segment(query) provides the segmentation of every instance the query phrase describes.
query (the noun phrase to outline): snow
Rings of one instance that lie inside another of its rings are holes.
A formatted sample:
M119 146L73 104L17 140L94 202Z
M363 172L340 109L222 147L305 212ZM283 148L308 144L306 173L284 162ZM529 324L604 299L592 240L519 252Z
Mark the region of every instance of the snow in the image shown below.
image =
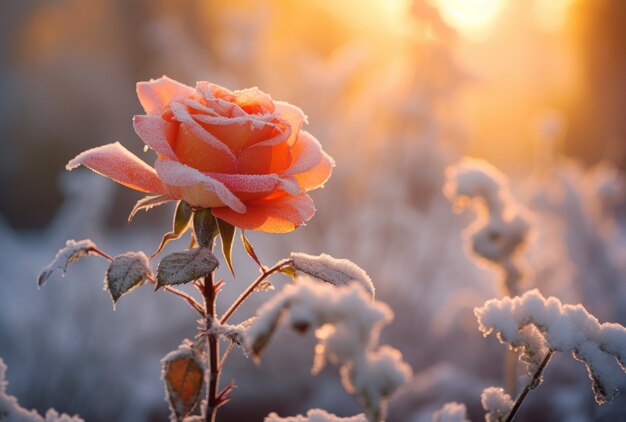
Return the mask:
M470 422L467 418L467 410L465 405L461 403L454 402L450 402L445 404L442 408L433 413L432 422Z
M484 409L487 413L485 417L486 422L503 422L513 408L513 402L510 395L506 394L502 388L494 387L487 387L481 395L481 403Z
M366 417L362 414L350 417L339 417L320 409L312 409L307 412L306 416L300 415L289 417L281 417L274 413L269 414L264 420L264 422L367 422Z
M610 401L614 398L624 377L616 369L616 358L620 368L624 370L622 365L626 358L626 330L623 326L613 323L602 324L581 305L564 305L555 297L544 298L535 288L520 297L488 300L482 307L474 309L479 322L479 327L485 336L494 331L501 342L509 345L514 349L520 348L531 363L528 368L530 375L536 370L537 364L546 353L546 349L571 354L586 365L592 384L596 401L600 404ZM524 328L531 325L538 329L532 332ZM543 342L536 337L539 332L543 337Z
M60 414L53 409L49 409L45 414L45 418L41 416L34 410L30 411L20 406L16 398L7 394L6 389L7 385L6 376L7 367L0 357L0 420L3 422L84 422L79 416L70 416L66 414Z
M346 285L352 281L357 281L374 296L375 292L375 288L370 278L364 270L349 260L347 259L337 259L325 254L314 256L302 253L291 253L291 258L293 265L296 270L338 286Z

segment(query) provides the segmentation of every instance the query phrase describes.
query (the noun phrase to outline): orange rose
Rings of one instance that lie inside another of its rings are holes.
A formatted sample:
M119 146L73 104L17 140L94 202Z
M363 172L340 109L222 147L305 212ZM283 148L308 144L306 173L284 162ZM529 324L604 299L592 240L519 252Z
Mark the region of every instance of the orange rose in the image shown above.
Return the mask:
M147 115L136 115L133 120L135 130L145 144L156 152L157 158L153 169L117 142L88 150L80 154L67 164L66 169L70 170L83 165L119 183L136 190L162 195L175 200L183 200L195 207L212 208L213 215L237 227L268 232L289 232L311 218L315 211L313 202L306 192L322 186L329 177L334 163L333 159L323 151L318 141L300 127L307 118L299 108L285 102L273 101L270 96L255 88L233 91L208 82L197 82L195 89L165 77L137 84L137 95Z

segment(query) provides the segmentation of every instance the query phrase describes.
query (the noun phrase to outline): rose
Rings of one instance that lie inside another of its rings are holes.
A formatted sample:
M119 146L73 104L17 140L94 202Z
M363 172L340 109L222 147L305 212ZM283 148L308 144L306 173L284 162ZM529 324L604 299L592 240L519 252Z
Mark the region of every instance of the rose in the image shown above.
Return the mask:
M117 142L88 150L80 154L68 163L66 168L70 170L83 165L123 185L139 191L163 195L168 198L185 201L194 207L211 208L215 216L237 227L268 232L289 232L311 218L315 211L313 202L306 192L322 186L329 177L334 163L332 158L323 151L318 141L300 126L307 120L302 110L290 104L272 100L270 96L255 88L233 91L208 82L198 82L195 89L165 77L137 84L137 95L147 115L138 115L133 118L134 129L145 144L156 152L157 158L153 169Z

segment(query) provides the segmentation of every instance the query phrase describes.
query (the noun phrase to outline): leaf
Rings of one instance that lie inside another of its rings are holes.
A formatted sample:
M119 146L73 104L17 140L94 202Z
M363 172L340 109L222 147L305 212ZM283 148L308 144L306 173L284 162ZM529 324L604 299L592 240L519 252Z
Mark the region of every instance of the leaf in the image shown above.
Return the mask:
M129 225L138 211L143 210L148 210L154 207L159 206L172 201L172 199L161 195L148 195L138 201L133 208L128 218Z
M209 249L200 247L181 252L176 252L166 256L160 262L157 271L157 289L165 285L170 285L183 284L198 279L207 275L213 271L218 267L219 261Z
M98 250L95 244L89 239L78 241L68 240L65 247L59 250L52 262L45 267L38 276L37 282L39 287L43 286L50 276L57 270L61 270L64 275L67 270L67 267L81 257L92 254L106 255Z
M205 209L201 209L194 212L193 221L195 237L199 245L204 248L213 249L213 242L219 231L215 217L213 216L210 207Z
M180 238L186 231L189 226L193 212L188 204L183 201L179 201L174 215L172 227L173 227L171 232L165 234L162 239L161 243L157 249L152 255L153 257L160 253L166 244L170 241Z
M279 323L285 312L288 305L285 301L274 308L267 310L264 315L254 321L246 330L246 337L248 345L248 348L252 354L253 360L257 363L259 362L261 354L269 343Z
M223 255L232 274L235 276L234 269L232 263L232 251L234 236L236 229L234 226L220 219L216 219L221 239L222 251Z
M198 404L200 400L204 378L204 367L202 361L196 352L189 346L184 345L166 355L162 362L162 374L165 384L165 389L171 412L177 421L181 421L186 416L191 413Z
M142 252L128 252L114 258L106 272L105 277L105 287L109 292L115 305L121 296L129 292L143 282L151 273L148 257Z
M241 234L242 242L246 251L251 258L257 263L263 271L264 267L261 263L256 254L252 245L249 241L245 235L245 234L244 230L241 230Z
M375 293L375 288L370 278L364 270L349 260L347 259L337 259L325 254L314 256L302 253L291 253L291 259L293 267L296 270L337 286L346 285L353 281L357 281L370 292L373 298Z

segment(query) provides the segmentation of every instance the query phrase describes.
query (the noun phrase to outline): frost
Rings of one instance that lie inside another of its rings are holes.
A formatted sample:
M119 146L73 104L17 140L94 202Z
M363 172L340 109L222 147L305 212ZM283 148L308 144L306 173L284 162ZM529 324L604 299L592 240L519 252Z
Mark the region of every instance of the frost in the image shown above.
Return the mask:
M465 405L460 403L455 402L451 402L445 404L442 408L433 413L432 422L470 422L467 418L467 410Z
M97 249L96 245L89 239L79 241L71 240L66 241L66 246L58 251L53 261L41 271L38 277L38 286L42 287L54 271L61 270L64 275L67 270L67 267L81 257L86 255L93 254Z
M501 342L523 351L522 358L525 362L529 373L534 373L548 351L558 351L572 354L576 359L585 362L591 380L596 401L601 404L613 399L623 378L616 369L615 358L623 371L626 360L626 328L613 322L600 324L594 316L588 313L582 305L564 305L555 297L544 298L536 289L525 293L520 297L488 300L482 307L473 310L479 321L479 327L485 336L494 331Z
M512 410L514 404L509 394L506 394L502 388L494 387L489 387L484 389L481 395L481 403L483 408L487 413L485 417L486 422L503 422Z
M105 288L111 295L114 305L120 297L129 292L142 283L151 273L149 261L146 255L142 252L129 252L115 257L112 261L105 275Z
M289 417L279 417L276 413L272 413L265 417L264 422L367 422L366 417L362 414L350 417L339 417L324 410L320 409L312 409L307 412L306 416L300 415Z
M223 324L216 320L212 320L210 327L202 329L206 335L213 335L218 338L221 337L225 338L241 348L246 355L248 351L245 336L245 330L250 324L249 320L237 325ZM206 324L206 320L203 318L203 324Z
M347 259L337 259L325 254L314 256L302 253L292 253L291 257L293 265L296 270L337 286L347 285L352 281L357 281L374 296L375 292L374 286L370 278L364 270L349 260Z
M257 319L246 331L246 336L253 355L258 357L269 341L280 321L286 316L291 327L298 332L305 332L313 328L318 342L315 348L315 356L312 370L315 374L322 369L327 361L339 364L343 384L347 391L358 396L370 420L378 420L384 412L384 401L411 377L411 368L403 362L401 352L389 346L378 347L378 339L381 328L392 320L392 312L387 306L379 302L373 302L360 284L355 282L338 287L329 284L319 283L309 278L299 278L295 284L289 285L271 300L262 306L257 313Z
M182 252L176 252L166 256L160 262L157 271L157 278L158 286L179 284L183 284L197 279L207 275L218 267L219 261L208 248L199 247Z
M461 209L476 200L485 206L481 208L483 216L465 232L470 241L471 250L480 257L500 267L504 275L504 286L506 294L517 294L521 292L520 284L522 277L521 263L518 256L525 244L530 230L530 225L527 218L513 200L505 176L494 167L485 161L465 158L458 164L446 169L447 181L443 189L445 194L453 203L456 209Z
M79 416L70 416L66 414L60 414L53 409L49 409L46 413L45 418L41 416L34 410L28 410L20 406L16 398L6 394L7 381L5 379L7 367L0 357L0 421L5 422L84 422Z

